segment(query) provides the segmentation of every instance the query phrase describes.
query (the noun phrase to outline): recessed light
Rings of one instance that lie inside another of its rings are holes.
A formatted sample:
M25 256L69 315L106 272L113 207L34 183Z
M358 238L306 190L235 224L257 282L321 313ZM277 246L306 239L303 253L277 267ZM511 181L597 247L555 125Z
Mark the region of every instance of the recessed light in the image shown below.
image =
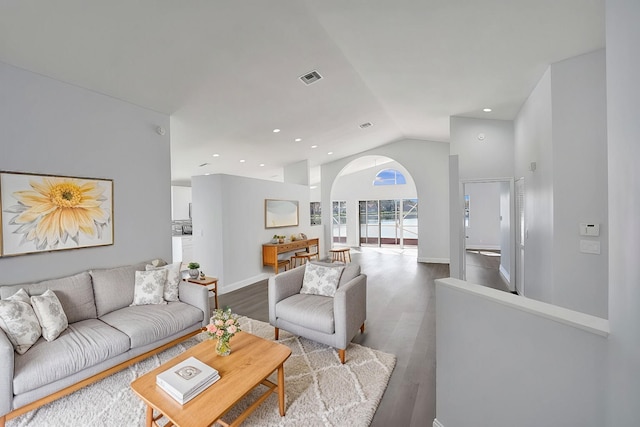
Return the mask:
M331 155L334 153L331 151L326 154Z
M297 138L296 137L295 142L299 142L303 140L301 138Z
M485 108L484 107L483 112L492 112L492 109L490 108Z
M212 157L218 157L221 155L217 153L216 153L212 155L214 156Z
M311 148L314 149L318 147L318 145L312 145Z
M279 133L281 130L277 128L275 129L273 129L273 133Z
M242 159L241 158L240 163L244 163L245 161L246 160Z
M312 185L311 187L310 185L310 189L315 189L318 187L316 185Z
M266 164L262 163L258 165L261 167L264 167L265 165Z

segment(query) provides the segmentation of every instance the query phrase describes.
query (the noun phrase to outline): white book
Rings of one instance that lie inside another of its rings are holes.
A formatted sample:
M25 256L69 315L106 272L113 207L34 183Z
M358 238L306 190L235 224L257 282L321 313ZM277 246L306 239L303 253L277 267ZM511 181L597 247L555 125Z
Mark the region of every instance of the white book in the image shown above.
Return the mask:
M156 376L156 384L158 385L175 399L181 403L185 403L192 398L219 379L219 374L215 369L205 364L194 357L191 357Z

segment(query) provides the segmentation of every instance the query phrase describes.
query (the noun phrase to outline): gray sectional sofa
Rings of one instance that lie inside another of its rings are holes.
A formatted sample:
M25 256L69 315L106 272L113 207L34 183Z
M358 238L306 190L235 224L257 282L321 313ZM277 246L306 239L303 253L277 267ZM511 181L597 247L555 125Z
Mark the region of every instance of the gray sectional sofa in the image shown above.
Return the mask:
M41 338L23 354L18 354L5 333L0 329L0 427L4 426L5 421L78 389L197 333L209 322L209 301L207 287L183 281L179 285L179 300L165 304L131 306L134 296L135 272L145 270L146 262L117 268L87 271L68 277L40 282L36 284L0 285L0 298L6 299L23 288L31 295L39 295L50 289L56 294L67 317L69 326L58 338L50 342Z

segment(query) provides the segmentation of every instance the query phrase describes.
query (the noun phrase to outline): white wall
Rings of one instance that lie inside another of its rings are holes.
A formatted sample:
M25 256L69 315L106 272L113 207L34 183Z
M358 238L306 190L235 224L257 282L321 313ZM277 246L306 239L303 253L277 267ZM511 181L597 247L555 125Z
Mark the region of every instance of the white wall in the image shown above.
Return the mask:
M465 195L469 195L470 205L469 225L466 229L466 249L492 249L499 250L501 233L500 226L500 182L479 182L477 183L464 183Z
M418 221L419 232L418 261L446 263L449 261L449 224L448 165L449 145L445 143L407 139L404 139L352 156L322 165L322 203L324 231L324 241L329 242L331 238L331 194L335 179L346 165L356 158L366 155L382 155L393 159L402 165L411 175L416 185L420 211Z
M607 75L608 155L609 276L609 317L611 332L609 339L608 379L606 383L607 419L603 425L619 427L637 426L640 419L640 300L640 270L638 262L640 258L640 223L637 216L640 211L640 181L638 165L640 161L640 121L637 116L640 109L640 51L637 44L640 39L640 3L635 0L606 0L606 32L607 44L606 59Z
M459 171L461 180L475 180L479 179L512 177L514 173L514 130L512 121L502 120L479 119L460 117L450 117L450 155L459 155ZM484 136L483 140L477 139L480 134Z
M2 134L0 141L0 170L113 179L114 199L114 245L110 246L0 258L0 282L8 284L63 276L91 268L125 265L157 257L171 260L171 225L169 131L164 137L155 132L156 125L169 129L168 116L4 64L0 62L0 127Z
M274 234L289 236L293 234L304 233L309 237L320 237L322 250L323 244L322 227L310 227L309 190L307 186L269 181L222 174L192 176L192 189L193 205L192 210L194 253L195 260L201 264L201 269L208 275L218 277L220 293L225 293L267 277L273 273L273 268L262 266L262 244L269 243ZM299 227L265 228L265 199L297 200L299 204Z
M192 201L191 187L181 186L171 186L171 196L172 216L172 220L189 220L189 205Z
M606 424L604 420L606 390L603 386L605 375L607 321L493 289L451 279L437 280L436 291L436 347L437 357L436 410L438 423L445 427L485 426L496 427L528 427L551 426L584 427L620 426L624 424Z
M553 137L553 209L554 213L553 244L554 267L553 278L554 288L553 303L565 307L606 318L608 311L608 233L607 200L606 89L605 54L604 49L552 64L551 71ZM581 223L600 223L600 237L579 236L579 224ZM598 241L601 246L601 255L585 254L579 251L580 240Z
M418 197L415 184L409 172L400 164L394 161L383 165L359 171L351 174L338 176L334 184L331 196L331 201L346 201L347 205L347 245L354 247L359 246L359 201L364 200L414 199ZM386 186L372 186L375 177L378 172L384 169L395 169L403 173L406 179L406 184L402 185Z
M538 83L522 107L515 121L515 177L524 177L525 187L525 286L526 296L548 302L552 301L553 293L553 195L551 85L551 73L548 69ZM530 162L536 162L536 172L529 171Z
M598 51L552 64L523 106L515 122L516 134L516 174L525 178L525 288L527 296L605 318L607 314L607 241L606 110L604 51ZM601 224L601 236L597 238L586 238L579 235L579 222L595 222ZM580 239L600 240L602 255L595 255L579 253ZM536 162L535 172L529 170L531 162Z

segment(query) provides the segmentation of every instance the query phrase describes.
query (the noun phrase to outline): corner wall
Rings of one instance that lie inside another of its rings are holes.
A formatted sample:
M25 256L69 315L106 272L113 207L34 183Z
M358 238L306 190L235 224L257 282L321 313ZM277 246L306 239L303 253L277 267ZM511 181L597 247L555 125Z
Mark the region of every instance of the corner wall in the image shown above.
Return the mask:
M113 179L114 203L114 245L0 258L0 283L7 284L35 281L67 275L97 267L108 267L134 263L158 257L171 260L171 218L169 132L163 137L154 132L157 125L169 129L169 117L119 100L4 64L0 62L0 170L71 176Z

